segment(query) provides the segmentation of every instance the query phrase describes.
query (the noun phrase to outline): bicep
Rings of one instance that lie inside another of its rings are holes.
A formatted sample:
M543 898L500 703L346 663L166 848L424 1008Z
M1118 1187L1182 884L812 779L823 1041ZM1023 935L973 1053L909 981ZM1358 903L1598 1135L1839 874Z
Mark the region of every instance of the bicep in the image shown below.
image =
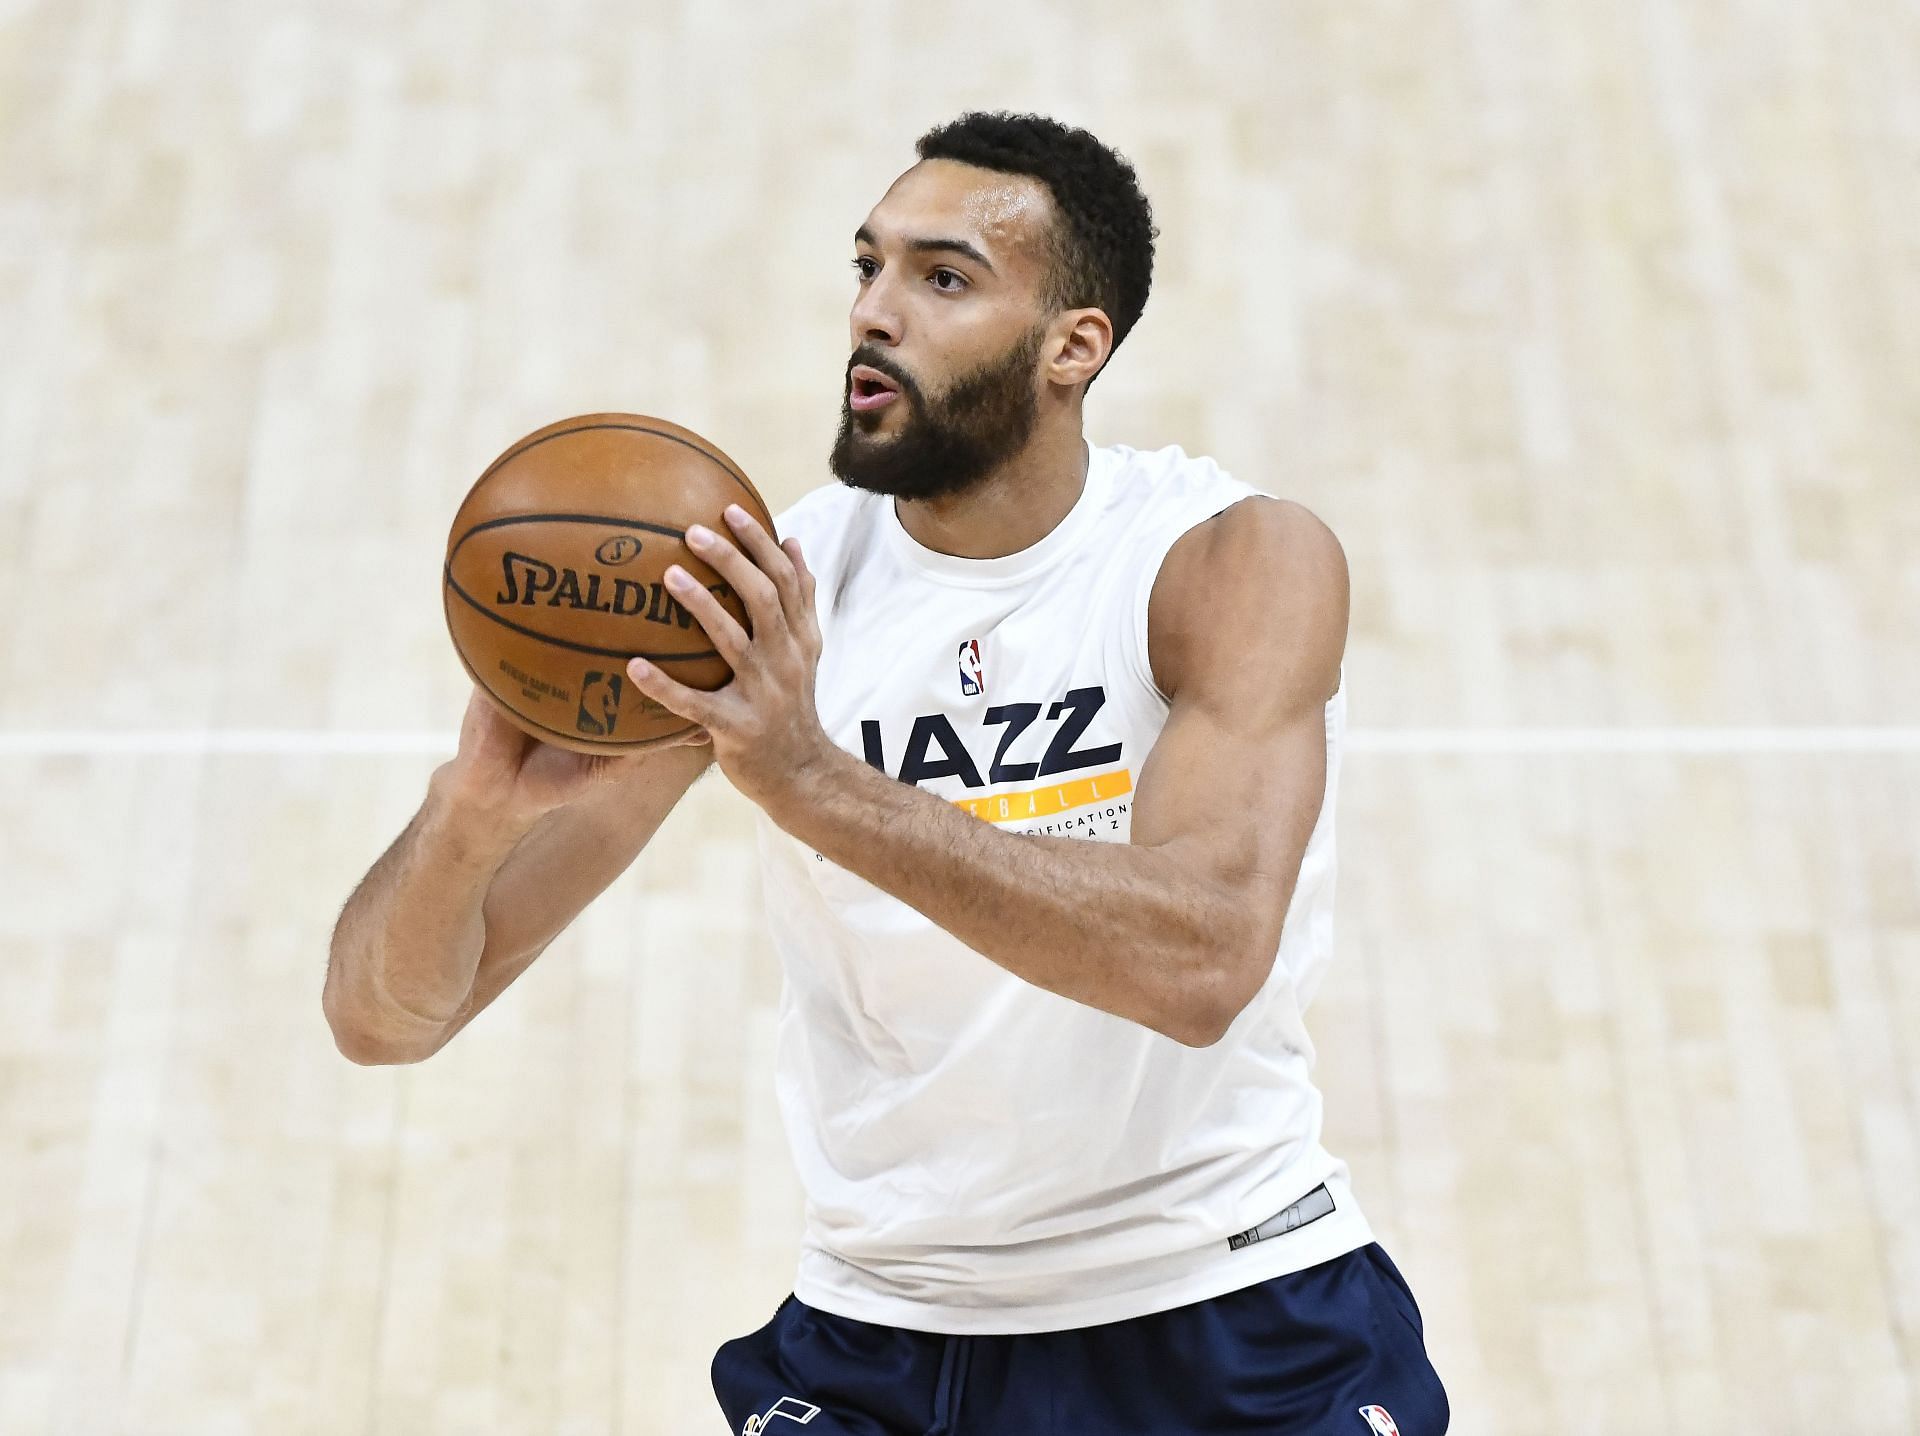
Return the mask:
M1260 933L1255 946L1272 954L1325 793L1326 755L1325 706L1338 687L1347 626L1348 592L1344 556L1330 531L1305 509L1273 500L1248 500L1207 522L1176 543L1155 583L1149 617L1153 667L1172 696L1168 720L1141 773L1133 818L1132 841L1182 855L1199 875L1235 889Z
M1326 759L1324 719L1320 710L1278 718L1225 713L1201 704L1177 702L1142 770L1132 822L1132 843L1162 848L1183 858L1197 874L1236 890L1260 933L1256 946L1274 948L1325 793Z

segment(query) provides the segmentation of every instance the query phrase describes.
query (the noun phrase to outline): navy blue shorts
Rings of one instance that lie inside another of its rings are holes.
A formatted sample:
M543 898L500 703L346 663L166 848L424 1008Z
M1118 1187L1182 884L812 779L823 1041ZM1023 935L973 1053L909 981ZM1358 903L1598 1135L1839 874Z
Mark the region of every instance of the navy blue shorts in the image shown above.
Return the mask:
M1329 1436L1440 1436L1450 1419L1446 1395L1424 1349L1422 1318L1407 1283L1377 1243L1328 1262L1190 1306L1088 1328L1038 1334L949 1336L874 1325L818 1311L790 1296L761 1330L723 1344L712 1363L713 1386L732 1432L774 1436L1212 1436L1216 1433Z

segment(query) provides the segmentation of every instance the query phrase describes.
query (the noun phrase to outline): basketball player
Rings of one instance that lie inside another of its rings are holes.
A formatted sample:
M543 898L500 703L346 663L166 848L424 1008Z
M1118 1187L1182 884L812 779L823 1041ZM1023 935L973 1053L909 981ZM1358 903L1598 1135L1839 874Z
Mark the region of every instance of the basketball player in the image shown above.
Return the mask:
M736 672L724 689L699 693L635 659L633 684L700 727L695 739L632 758L586 758L528 740L475 695L455 758L434 773L422 811L349 901L334 940L326 1008L341 1050L359 1062L419 1061L484 1008L632 858L709 762L758 806L766 905L785 970L777 1087L809 1205L795 1290L763 1328L722 1346L712 1376L731 1430L817 1436L1170 1436L1218 1432L1436 1436L1449 1418L1415 1304L1326 1149L1303 1014L1329 960L1348 585L1342 548L1318 518L1179 450L1089 446L1082 400L1147 300L1155 231L1132 167L1090 135L1033 115L974 114L938 128L856 231L850 360L830 486L807 495L765 532L736 506L723 533L691 529L686 540L745 600L752 636L678 568L668 578ZM1230 354L1206 381L1232 384Z

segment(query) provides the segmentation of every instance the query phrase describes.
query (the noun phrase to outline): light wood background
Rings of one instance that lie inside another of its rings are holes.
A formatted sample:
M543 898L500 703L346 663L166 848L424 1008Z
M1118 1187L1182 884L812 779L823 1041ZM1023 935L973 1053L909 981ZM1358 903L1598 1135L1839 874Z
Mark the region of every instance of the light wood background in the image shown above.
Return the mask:
M722 1432L705 1373L717 1342L760 1323L789 1284L799 1202L770 1096L771 969L743 802L717 778L699 784L659 843L497 1007L422 1068L359 1070L335 1054L318 1007L328 930L347 891L412 812L465 699L435 594L446 524L472 476L514 436L561 415L612 407L666 414L716 437L780 504L823 480L845 350L851 232L930 124L970 107L1038 108L1090 127L1136 159L1164 233L1148 316L1093 395L1094 438L1184 446L1316 509L1344 539L1355 580L1338 962L1314 1012L1334 1145L1418 1296L1464 1434L1920 1430L1920 19L1910 0L1380 0L991 7L0 0L0 1115L0 1432L8 1436Z

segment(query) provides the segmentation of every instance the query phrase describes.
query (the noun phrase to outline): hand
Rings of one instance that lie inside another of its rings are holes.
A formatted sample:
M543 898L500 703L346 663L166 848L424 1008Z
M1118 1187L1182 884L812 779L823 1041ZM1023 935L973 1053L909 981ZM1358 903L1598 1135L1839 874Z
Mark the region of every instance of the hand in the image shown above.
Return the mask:
M698 730L632 753L592 754L574 752L538 740L511 723L476 684L463 719L456 756L435 773L433 780L452 803L481 815L500 832L516 835L525 831L547 813L577 799L593 787L631 771L651 754L672 747L706 742L706 735Z
M693 616L734 671L731 681L711 692L688 688L643 659L632 659L627 671L637 688L672 711L699 725L710 735L716 760L736 788L766 808L813 766L838 752L820 725L814 701L814 677L822 646L815 606L815 581L794 538L780 545L739 505L729 505L724 516L736 542L696 524L686 531L687 546L718 573L742 599L752 625L752 635L680 565L670 565L663 577L672 594Z

